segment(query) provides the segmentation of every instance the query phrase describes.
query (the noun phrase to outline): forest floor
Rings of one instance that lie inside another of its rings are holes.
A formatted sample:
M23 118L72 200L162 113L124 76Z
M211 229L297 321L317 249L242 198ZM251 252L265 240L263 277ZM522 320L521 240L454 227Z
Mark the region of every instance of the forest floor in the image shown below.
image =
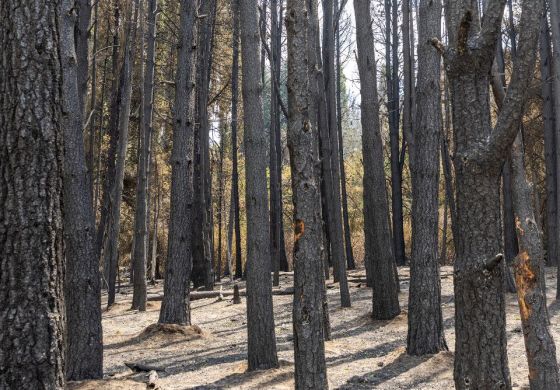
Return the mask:
M268 371L246 372L247 345L245 297L241 304L233 305L231 297L200 299L192 302L192 323L198 326L183 333L144 332L148 326L157 322L161 302L149 300L147 311L142 313L129 310L132 297L131 287L123 287L117 295L117 304L103 313L105 380L70 384L71 390L110 389L146 389L148 373L134 372L123 363L134 362L161 369L157 383L160 389L293 389L292 295L274 295L274 306L277 344L280 368ZM410 357L405 352L407 332L407 302L409 282L409 268L399 269L401 288L400 299L402 314L390 321L375 321L370 319L372 290L364 285L364 270L350 271L349 276L352 308L340 309L337 285L330 284L328 291L333 340L325 343L329 386L332 389L453 389L454 309L452 267L442 267L442 302L446 340L451 351L424 357ZM507 330L509 363L513 387L517 389L528 389L528 372L516 295L507 294ZM560 342L560 304L554 301L556 290L556 268L547 268L548 298L552 332L558 346ZM292 274L281 274L281 289L292 286ZM162 282L149 288L149 296L161 294ZM223 290L230 290L232 286L229 280L221 284Z

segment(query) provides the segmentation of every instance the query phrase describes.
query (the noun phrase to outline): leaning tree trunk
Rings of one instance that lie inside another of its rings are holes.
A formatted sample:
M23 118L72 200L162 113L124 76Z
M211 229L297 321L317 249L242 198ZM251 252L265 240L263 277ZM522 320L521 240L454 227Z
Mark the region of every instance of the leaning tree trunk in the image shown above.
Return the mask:
M539 43L540 53L540 68L542 84L544 137L546 180L546 238L546 252L547 264L551 266L558 264L557 221L557 199L556 184L557 176L555 146L556 137L555 132L555 123L553 94L552 53L550 37L550 31L546 9L541 20L541 30Z
M341 307L351 307L351 302L348 287L346 271L346 259L344 247L344 239L342 222L341 199L340 157L338 139L336 108L336 79L335 68L334 13L333 0L323 0L323 45L322 49L323 59L323 72L325 92L327 103L327 108L329 143L329 149L331 160L332 185L331 189L332 207L329 211L329 219L331 230L329 228L333 267L340 286Z
M134 269L133 276L133 293L132 308L141 311L146 311L146 301L147 289L146 272L148 252L149 234L148 225L149 221L148 212L149 208L148 201L148 182L151 158L151 150L154 85L155 55L157 0L149 0L147 11L147 34L145 38L147 44L145 65L143 79L142 110L140 125L140 149L138 155L138 161L136 197L134 245L132 259Z
M322 300L324 286L322 256L322 232L320 182L315 168L318 164L316 141L316 130L311 127L314 120L309 117L315 113L308 107L313 105L310 84L315 76L310 73L307 57L310 53L314 55L312 35L308 33L310 21L307 0L289 0L286 20L288 36L288 85L289 97L288 140L290 155L294 211L294 303L293 307L295 374L295 389L328 389L324 346Z
M386 191L380 189L385 189L385 179L384 168L377 88L375 52L370 9L370 0L354 0L356 23L358 59L358 66L360 77L361 99L362 146L364 173L363 185L364 191L364 212L365 258L366 268L369 267L373 285L373 318L378 319L392 319L400 313L398 297L397 282L393 268L394 263L393 246L389 224L388 205Z
M528 0L522 1L522 13L520 25L521 39L509 89L502 110L492 128L489 92L490 74L496 51L496 43L500 33L505 0L489 0L481 26L477 8L471 8L472 1L464 0L447 3L446 14L449 42L449 49L435 39L431 40L443 55L452 98L454 132L456 149L454 160L457 192L456 207L458 229L457 252L454 275L456 308L455 385L457 389L488 388L511 388L507 356L507 338L505 330L504 265L499 254L501 238L500 217L500 195L498 189L503 163L516 136L536 58L539 19L543 4Z
M60 4L45 1L39 8L35 1L7 0L0 3L0 108L0 225L0 325L2 332L0 339L0 389L64 389L64 308L63 285L64 270L62 204L63 200L62 184L64 149L62 83L62 67L60 56L65 52L59 46L60 32L57 21Z
M195 46L197 0L181 2L180 13L180 27L177 63L173 137L173 145L171 159L172 172L171 177L170 218L168 233L168 253L165 271L164 294L158 323L191 324L189 298L190 276L192 264L192 229L190 225L192 214L192 203L193 173L192 169L193 155L194 98L195 94L194 85L196 45Z
M231 0L233 22L232 43L233 48L232 79L232 84L231 91L232 97L231 101L232 109L231 117L232 147L232 196L234 215L235 245L235 278L243 278L240 218L239 184L237 142L238 114L239 53L239 31L240 17L239 12L241 0Z
M59 26L60 48L62 67L62 108L61 126L64 130L65 147L64 158L64 214L65 270L66 336L66 377L70 380L77 380L101 378L103 374L103 348L102 344L100 278L97 254L95 246L95 222L92 203L92 195L86 163L82 127L82 112L79 105L80 99L78 85L74 31L76 21L71 10L74 6L74 0L64 0L60 6Z
M266 172L266 138L262 107L262 81L259 73L254 70L260 68L260 39L259 34L257 0L242 0L240 10L240 21L241 43L243 62L242 67L244 119L244 141L246 160L246 194L245 205L248 224L246 241L247 253L247 319L248 341L248 370L273 368L278 366L275 337L271 281L269 218Z
M416 121L410 155L412 160L411 168L412 178L412 249L410 277L407 352L412 355L432 354L447 349L444 333L441 305L441 289L438 258L438 234L439 230L438 215L439 201L438 203L440 162L439 153L442 131L440 95L440 57L428 39L441 36L441 14L442 8L440 0L420 0L418 27L418 61Z

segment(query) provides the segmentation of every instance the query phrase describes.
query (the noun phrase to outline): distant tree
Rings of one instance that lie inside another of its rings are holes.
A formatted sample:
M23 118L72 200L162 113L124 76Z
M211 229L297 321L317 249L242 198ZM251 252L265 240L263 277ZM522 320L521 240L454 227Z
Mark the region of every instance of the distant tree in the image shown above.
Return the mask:
M62 205L63 201L62 183L64 151L64 133L62 125L62 67L60 56L58 21L60 4L56 2L45 2L39 7L35 1L9 0L0 2L0 177L0 325L2 332L0 339L0 389L63 389L65 384L64 371L64 311L63 280L64 270Z

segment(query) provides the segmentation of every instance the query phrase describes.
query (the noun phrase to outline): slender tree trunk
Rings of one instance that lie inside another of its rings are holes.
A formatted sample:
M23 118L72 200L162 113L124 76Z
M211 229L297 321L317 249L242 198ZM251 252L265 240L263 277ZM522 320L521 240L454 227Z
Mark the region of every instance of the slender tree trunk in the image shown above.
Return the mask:
M262 81L260 75L253 70L260 69L260 39L259 34L257 0L242 0L240 10L240 26L243 63L242 67L244 120L244 143L246 159L246 194L245 205L248 224L246 241L247 253L247 318L248 340L248 369L253 370L274 368L278 366L275 334L270 270L269 217L266 177L266 141L262 105Z
M411 258L407 350L410 355L423 355L436 353L447 349L444 333L441 306L441 290L438 257L438 242L439 172L440 168L439 151L441 141L440 58L435 48L430 45L429 38L441 38L441 16L442 6L440 0L420 0L418 28L418 61L416 121L413 137L412 168L412 254Z
M217 209L218 231L218 241L216 265L216 280L221 281L222 271L223 249L223 238L222 238L224 214L224 196L225 190L224 167L225 141L225 118L220 117L219 135L220 139L218 169L218 202Z
M363 186L364 190L364 214L365 256L366 270L369 266L373 290L373 317L380 320L393 318L400 313L397 286L397 282L393 268L395 262L389 224L388 202L385 190L385 180L377 88L375 52L370 9L370 0L354 0L354 6L356 21L358 60L358 67L360 76L361 100L362 145L364 172Z
M539 46L540 50L540 68L542 83L543 109L544 135L545 160L546 174L546 205L547 209L546 216L546 252L547 264L550 266L558 264L557 221L557 199L556 184L557 176L555 146L556 139L555 130L554 100L552 64L552 53L550 37L550 30L548 22L546 8L541 21L541 29Z
M78 102L81 115L83 120L87 119L87 115L85 112L85 102L87 95L87 87L89 76L88 72L89 64L89 55L88 57L90 22L92 9L91 4L91 0L75 0L73 6L74 10L77 10L77 19L74 25L74 30L76 58L76 67L78 91Z
M322 49L323 59L323 71L325 91L327 106L327 113L331 163L332 187L331 185L332 208L329 212L329 221L332 229L329 229L334 271L339 281L341 302L341 307L350 307L351 303L347 281L343 231L341 209L340 174L340 160L337 129L336 104L335 44L334 39L334 13L333 0L323 0L323 45Z
M295 383L295 389L328 389L324 349L322 299L324 286L321 251L322 234L321 219L320 182L315 167L318 163L318 157L316 153L316 132L311 126L314 121L309 117L315 113L308 108L312 100L310 84L314 82L314 75L309 72L309 66L306 58L309 53L313 54L313 35L308 33L312 11L308 10L305 0L288 0L287 24L288 40L288 84L289 98L288 143L290 154L293 193L295 242L294 251L294 304L293 308L294 330Z
M238 103L239 63L239 33L240 15L239 17L240 0L232 0L233 26L233 54L232 77L232 97L231 101L232 107L232 163L233 167L232 178L232 196L234 215L235 243L236 252L235 253L235 278L239 279L243 277L240 218L239 193L238 155L237 148L238 112Z
M2 332L0 339L0 389L63 389L65 385L64 314L63 277L64 273L63 228L62 222L64 138L63 128L62 63L64 50L59 47L60 27L56 21L63 11L57 2L46 2L38 7L35 1L7 0L0 3L0 107L0 224L0 325Z
M230 201L229 218L228 225L227 238L226 269L224 274L230 277L230 279L232 282L234 278L233 271L232 252L233 242L233 238L235 207L233 200L233 182L232 184L232 188L230 196Z
M344 161L344 151L343 138L342 119L343 115L341 98L342 78L341 53L340 30L340 20L334 21L336 28L335 34L336 42L336 96L337 118L337 133L339 149L340 172L341 182L341 194L342 210L344 229L344 236L346 260L346 265L348 269L356 269L352 246L351 233L349 221L346 182L346 173ZM338 0L334 0L334 5L335 13L339 18L342 13ZM345 5L341 4L342 8Z
M64 287L66 307L66 355L67 359L66 376L68 380L77 380L101 378L103 374L103 354L101 320L100 278L95 246L95 223L92 204L92 195L85 156L82 127L82 112L79 105L80 99L78 85L74 31L76 20L71 11L74 6L74 0L64 0L60 7L59 28L60 55L62 68L62 107L61 126L64 130L64 174L63 179L65 262L65 282Z
M98 111L97 102L97 60L94 56L97 51L98 37L98 26L99 2L95 2L94 11L92 52L95 53L92 57L91 78L91 88L90 107L89 130L88 149L85 156L88 173L89 186L93 197L94 191L95 174L94 165L94 153L96 141L96 128ZM82 120L83 122L85 113L82 113ZM92 205L96 211L96 204Z
M158 240L159 220L160 207L161 199L161 185L159 181L159 173L157 163L157 159L153 155L153 184L155 187L155 199L153 202L153 226L151 247L150 264L150 283L155 284L156 279L160 278L161 275L159 273L157 257Z
M146 272L149 237L149 220L148 187L151 157L153 124L152 124L154 87L155 53L157 0L149 0L147 11L146 56L143 79L142 110L140 125L140 147L138 155L138 161L135 218L135 235L132 261L134 265L132 309L136 309L142 311L146 311L146 299L147 291Z
M194 84L194 76L196 72L196 15L198 4L197 0L181 2L180 13L180 28L175 88L176 86L174 113L173 144L171 159L172 172L171 181L170 214L168 237L168 253L164 285L164 295L160 312L159 323L168 323L190 325L191 320L189 299L190 277L192 262L192 230L190 223L192 219L193 190L193 136L195 95Z

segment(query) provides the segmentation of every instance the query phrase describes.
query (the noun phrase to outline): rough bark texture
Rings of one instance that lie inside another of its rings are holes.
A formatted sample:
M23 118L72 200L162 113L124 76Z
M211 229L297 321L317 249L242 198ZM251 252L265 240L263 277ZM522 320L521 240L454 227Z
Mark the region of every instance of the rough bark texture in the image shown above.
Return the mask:
M457 257L455 264L456 334L454 382L457 389L488 388L511 388L507 359L503 286L504 268L497 255L500 249L500 194L496 189L499 184L501 170L509 149L515 138L535 62L541 5L528 0L522 1L521 32L518 60L515 64L511 82L505 101L494 128L491 124L489 98L490 73L494 59L505 4L503 0L489 0L482 23L478 15L476 2L468 0L447 2L446 17L450 47L446 48L436 40L432 41L444 57L452 98L454 133L456 149L454 163L457 191L457 211L458 239L456 243Z
M295 389L328 389L324 349L322 296L324 287L322 257L322 233L320 183L317 173L318 160L316 142L316 132L312 127L310 116L315 113L309 108L314 106L310 86L314 77L309 71L307 56L315 51L308 49L314 45L308 32L310 13L305 0L289 0L286 19L288 36L288 84L289 98L288 143L290 154L294 211L295 244L294 249L294 304L293 308L295 375Z
M232 6L233 21L232 44L233 48L232 83L231 116L232 120L231 124L232 162L232 193L234 217L235 243L235 278L242 278L243 274L242 263L241 233L240 222L239 187L238 161L237 146L238 115L239 77L239 50L240 8L240 0L231 0Z
M62 107L62 74L61 63L63 52L59 50L59 37L56 2L46 2L40 7L33 1L10 0L0 2L0 106L0 219L0 355L0 389L62 389L64 385L64 329L62 196L63 152Z
M151 152L153 104L154 88L155 54L156 22L157 0L149 0L147 11L147 29L145 38L146 44L146 56L143 79L143 88L140 127L140 147L138 155L135 219L134 244L132 259L134 269L133 278L133 292L132 309L146 311L146 301L147 287L146 274L149 238L148 229L149 218L148 213L149 208L148 201L148 180L150 172Z
M374 43L370 10L370 0L354 0L356 23L358 59L358 66L360 77L361 103L362 143L364 174L363 184L364 192L364 222L366 269L369 268L373 287L373 318L378 319L392 319L400 313L396 278L393 269L394 262L393 249L389 224L388 205L386 191L380 189L385 189L385 181L380 124L379 119L379 108L376 79L376 67Z
M555 122L553 92L552 53L550 35L550 31L546 9L541 20L541 29L539 41L540 57L540 69L542 84L544 136L546 178L546 254L547 264L551 266L558 264L557 221L557 202L556 183L557 177L555 144L556 140L555 129Z
M61 126L64 130L64 174L63 178L64 190L65 292L67 337L66 342L66 377L70 380L77 380L101 378L103 374L103 354L101 320L100 279L97 254L95 246L95 223L92 204L92 196L86 164L82 128L82 112L79 105L80 99L78 87L77 66L74 36L75 14L72 10L75 4L73 0L64 0L60 6L59 22L60 54L62 69L62 109Z
M242 0L240 10L241 45L243 62L242 67L244 119L244 141L246 160L246 190L245 205L248 224L246 240L247 256L247 317L248 339L248 370L273 368L278 366L276 347L272 298L270 251L269 216L266 171L267 167L266 154L267 145L262 106L262 81L259 73L254 71L261 68L257 0Z
M344 247L344 240L341 209L340 174L340 159L337 129L336 104L336 90L334 28L334 15L333 0L323 0L323 70L325 92L327 105L328 131L329 148L332 179L330 193L332 203L329 212L329 220L330 226L329 230L333 268L337 279L340 285L341 307L350 307L351 303L347 282L346 267L346 259Z
M189 298L190 276L192 265L192 229L190 225L192 213L193 163L194 89L195 59L196 51L195 40L196 32L195 17L198 4L198 0L181 2L180 13L180 27L177 64L173 138L173 146L171 158L172 169L170 207L170 217L168 239L168 255L166 265L164 288L164 296L158 322L191 325Z
M412 177L412 252L411 260L407 348L407 352L412 355L432 354L447 349L443 328L441 305L441 291L438 256L438 214L439 172L440 166L439 153L441 137L440 72L440 57L436 50L429 42L430 38L441 36L441 14L442 8L440 0L421 0L419 4L418 35L418 63L416 121L415 127L411 169Z
M77 19L74 25L74 31L76 58L76 67L78 94L78 103L82 118L83 121L88 116L85 112L85 100L87 95L88 71L89 64L88 47L88 42L90 27L90 22L92 9L91 4L91 0L75 0L73 12L77 12Z

